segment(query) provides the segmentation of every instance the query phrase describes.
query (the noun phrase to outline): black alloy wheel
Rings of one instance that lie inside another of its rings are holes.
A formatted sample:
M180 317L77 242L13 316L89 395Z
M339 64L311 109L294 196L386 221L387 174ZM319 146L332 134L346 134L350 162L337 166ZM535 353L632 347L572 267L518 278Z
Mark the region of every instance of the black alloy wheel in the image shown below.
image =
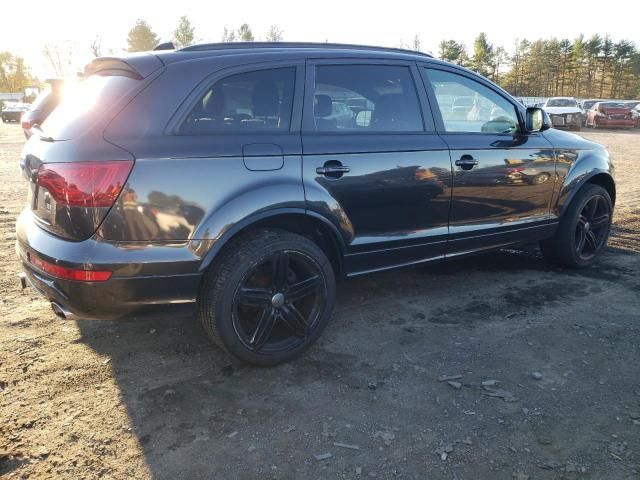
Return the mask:
M234 296L232 317L233 327L240 341L251 351L269 354L285 353L294 350L304 343L316 326L324 307L327 291L321 268L314 260L302 252L290 250L282 250L260 260L258 264L248 271L238 287Z
M597 257L605 248L611 227L613 208L613 203L607 190L600 185L592 184L586 184L578 192L561 216L561 220L553 237L544 240L540 242L541 251L548 260L559 265L576 268L583 268L591 266Z
M576 252L581 259L588 261L592 259L602 248L607 239L611 218L610 204L602 195L595 195L589 199L580 212L576 226L575 239L575 244Z
M270 229L249 232L232 241L214 261L203 279L198 300L198 314L203 327L212 340L233 356L244 362L262 366L271 366L291 360L299 355L315 342L331 318L335 297L335 277L332 265L325 253L311 239L284 230Z

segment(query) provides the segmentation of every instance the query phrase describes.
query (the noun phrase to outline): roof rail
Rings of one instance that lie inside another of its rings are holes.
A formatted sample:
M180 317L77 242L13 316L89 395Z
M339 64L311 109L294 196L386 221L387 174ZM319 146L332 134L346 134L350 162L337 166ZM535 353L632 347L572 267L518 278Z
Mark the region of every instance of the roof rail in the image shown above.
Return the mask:
M419 55L432 58L432 55L426 53L410 50L398 48L371 46L352 44L326 43L302 42L223 42L221 43L211 43L192 45L181 49L178 51L198 51L221 50L246 49L257 48L273 48L277 49L288 48L323 48L353 50L353 49L362 50L383 51Z

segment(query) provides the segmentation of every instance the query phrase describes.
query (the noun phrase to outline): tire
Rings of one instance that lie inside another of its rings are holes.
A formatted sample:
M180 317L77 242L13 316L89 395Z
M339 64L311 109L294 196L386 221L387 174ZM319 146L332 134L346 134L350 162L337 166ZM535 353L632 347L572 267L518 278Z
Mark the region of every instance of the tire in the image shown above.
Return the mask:
M585 268L591 266L605 247L610 231L613 209L611 199L607 191L599 185L586 184L576 195L562 217L554 237L541 241L540 246L542 252L546 259L558 265L574 268Z
M330 320L335 301L336 280L331 263L322 250L310 240L302 236L282 230L270 229L252 231L235 240L225 249L205 274L200 289L198 300L198 317L209 337L227 352L243 362L261 366L272 366L295 359L316 341Z
M534 177L533 182L534 185L538 185L542 184L546 182L550 179L550 174L548 173L544 172L539 174Z

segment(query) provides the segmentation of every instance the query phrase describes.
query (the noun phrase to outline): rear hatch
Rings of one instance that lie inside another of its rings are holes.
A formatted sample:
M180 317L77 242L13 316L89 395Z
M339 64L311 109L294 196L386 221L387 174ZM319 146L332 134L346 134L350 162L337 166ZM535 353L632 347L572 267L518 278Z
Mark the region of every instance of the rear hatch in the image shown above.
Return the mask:
M51 233L72 240L84 240L94 233L120 194L133 167L134 157L128 152L106 141L103 137L104 128L119 111L155 77L152 73L163 65L157 57L149 55L156 63L139 62L142 68L136 68L135 62L118 59L98 59L87 66L85 78L66 89L60 103L42 125L33 129L35 134L26 144L21 161L21 167L25 176L29 181L28 204L40 226Z

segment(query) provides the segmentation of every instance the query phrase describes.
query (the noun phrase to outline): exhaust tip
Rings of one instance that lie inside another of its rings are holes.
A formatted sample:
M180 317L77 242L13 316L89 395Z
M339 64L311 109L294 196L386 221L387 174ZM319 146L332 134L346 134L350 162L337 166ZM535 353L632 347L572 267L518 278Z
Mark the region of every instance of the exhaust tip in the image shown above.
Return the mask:
M74 320L76 319L76 315L66 309L56 302L51 301L51 307L56 316L59 318L67 320Z
M53 311L56 316L62 319L66 319L65 313L60 305L55 302L51 302L51 307Z

